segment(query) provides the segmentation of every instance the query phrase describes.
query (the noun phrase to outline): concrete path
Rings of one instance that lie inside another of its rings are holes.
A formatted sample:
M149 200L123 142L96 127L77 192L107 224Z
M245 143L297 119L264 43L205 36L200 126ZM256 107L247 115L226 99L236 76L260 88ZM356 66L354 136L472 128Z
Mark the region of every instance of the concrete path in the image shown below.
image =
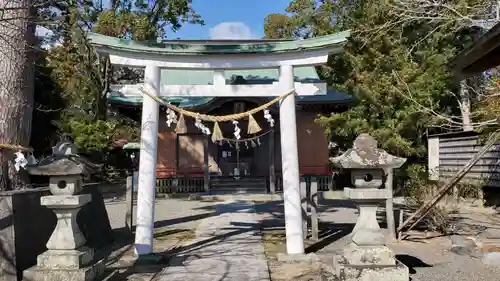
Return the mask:
M259 218L254 209L254 204L250 202L225 202L218 204L215 208L217 215L202 220L196 230L197 238L188 245L183 246L179 253L172 259L170 265L164 269L154 280L159 281L223 281L265 281L270 280L262 239L259 229Z
M155 227L169 227L179 229L195 229L201 220L204 218L214 215L214 209L212 208L215 203L213 202L189 201L178 199L158 199L155 204ZM122 200L122 201L107 202L106 207L112 228L115 229L125 227L126 202ZM134 223L136 220L137 206L135 204L133 213Z

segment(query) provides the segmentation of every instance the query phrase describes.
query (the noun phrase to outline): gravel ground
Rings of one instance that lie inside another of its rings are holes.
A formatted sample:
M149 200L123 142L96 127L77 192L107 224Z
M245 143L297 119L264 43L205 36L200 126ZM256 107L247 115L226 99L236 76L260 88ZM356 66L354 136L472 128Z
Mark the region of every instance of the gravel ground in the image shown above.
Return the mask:
M447 263L435 265L431 267L414 268L416 272L412 275L412 281L456 281L460 280L469 281L488 281L499 280L500 268L496 267L489 268L484 265L480 259L473 258L466 256L460 256L456 255L453 260Z
M484 281L499 280L500 272L500 266L487 266L482 262L481 257L473 257L468 255L462 256L456 254L450 251L452 243L450 237L436 237L438 238L416 240L412 241L404 241L389 245L398 256L398 259L407 265L410 269L411 280L416 281ZM354 205L347 201L337 200L329 200L321 206L320 220L327 223L333 228L337 225L355 224L357 218L357 210ZM497 226L493 223L498 220L493 219L496 215L487 210L468 208L464 210L464 215L467 219L462 220L458 223L458 227L465 230L469 228L468 234L482 235L475 230L480 229L482 233L499 233ZM331 243L317 252L319 255L329 257L331 253L338 250L338 243ZM270 212L274 218L282 211L280 206L274 206ZM486 216L490 218L489 221L485 219ZM264 214L266 210L260 210ZM312 277L311 280L317 280ZM481 228L477 227L479 224Z
M398 256L399 260L406 264L410 269L411 277L413 281L456 281L460 280L483 281L497 280L500 275L500 267L489 267L484 264L480 257L474 257L467 255L458 255L450 251L452 243L449 237L440 237L418 242L411 242L405 241L390 245Z
M482 259L484 254L478 253L459 255L451 252L452 242L451 237L441 237L437 238L424 240L424 243L412 242L405 241L391 246L397 254L404 254L420 259L407 262L411 267L413 281L451 281L462 280L481 281L498 280L500 275L500 263L497 261L498 266L487 266ZM465 238L473 237L477 240L481 240L487 238L496 238L500 237L500 233L498 227L498 216L493 209L474 208L463 206L455 216L460 218L455 224L455 229Z

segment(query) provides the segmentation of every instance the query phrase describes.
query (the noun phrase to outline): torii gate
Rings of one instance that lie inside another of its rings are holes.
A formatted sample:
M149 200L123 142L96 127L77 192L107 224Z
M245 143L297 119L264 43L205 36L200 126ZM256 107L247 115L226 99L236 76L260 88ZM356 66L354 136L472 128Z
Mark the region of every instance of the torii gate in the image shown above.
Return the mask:
M89 33L88 37L98 52L109 55L110 63L117 65L145 68L144 83L154 90L152 94L159 97L184 96L205 96L232 97L279 96L294 89L297 95L313 95L326 92L326 83L307 84L294 82L293 66L312 66L326 63L329 55L341 53L350 31L345 31L332 35L302 40L265 41L245 42L232 41L225 44L214 41L170 41L163 43L139 42ZM150 97L144 96L142 105L141 138L137 208L137 221L135 243L136 253L140 255L152 253L153 245L154 217L157 153L157 142L159 111L159 104ZM299 172L296 119L296 103L294 95L287 95L279 104L283 181L283 189L287 250L288 254L304 254L301 200L299 185ZM279 69L279 81L269 85L226 85L224 71L228 69L270 69ZM161 69L213 70L213 85L161 85ZM140 96L139 88L142 84L121 86L117 90Z

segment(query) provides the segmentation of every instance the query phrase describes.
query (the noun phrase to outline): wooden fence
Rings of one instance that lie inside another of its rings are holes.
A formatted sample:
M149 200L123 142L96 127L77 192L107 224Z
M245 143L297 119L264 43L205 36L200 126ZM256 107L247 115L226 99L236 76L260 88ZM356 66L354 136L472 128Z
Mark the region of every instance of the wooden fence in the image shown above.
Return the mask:
M441 181L451 177L471 159L482 147L482 141L476 132L460 132L456 133L441 134L429 136L428 141L428 157L429 179ZM464 178L464 182L474 183L486 187L500 187L500 144L492 147L479 161Z

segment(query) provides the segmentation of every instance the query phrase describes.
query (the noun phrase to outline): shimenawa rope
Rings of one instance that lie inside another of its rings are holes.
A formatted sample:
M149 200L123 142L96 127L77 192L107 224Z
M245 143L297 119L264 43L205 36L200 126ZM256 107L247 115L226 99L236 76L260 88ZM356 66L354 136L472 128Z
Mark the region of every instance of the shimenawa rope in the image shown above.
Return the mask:
M31 152L32 150L32 148L24 147L19 145L15 145L7 144L0 143L0 150L3 149L15 151L22 151Z
M190 111L183 109L166 102L162 100L158 97L150 94L147 88L150 88L150 86L146 85L140 88L141 92L148 96L157 102L184 116L188 116L193 118L197 118L203 121L214 122L223 122L227 121L238 120L252 115L269 107L295 92L295 88L289 92L277 97L270 101L260 106L245 112L234 114L219 116L208 115Z

